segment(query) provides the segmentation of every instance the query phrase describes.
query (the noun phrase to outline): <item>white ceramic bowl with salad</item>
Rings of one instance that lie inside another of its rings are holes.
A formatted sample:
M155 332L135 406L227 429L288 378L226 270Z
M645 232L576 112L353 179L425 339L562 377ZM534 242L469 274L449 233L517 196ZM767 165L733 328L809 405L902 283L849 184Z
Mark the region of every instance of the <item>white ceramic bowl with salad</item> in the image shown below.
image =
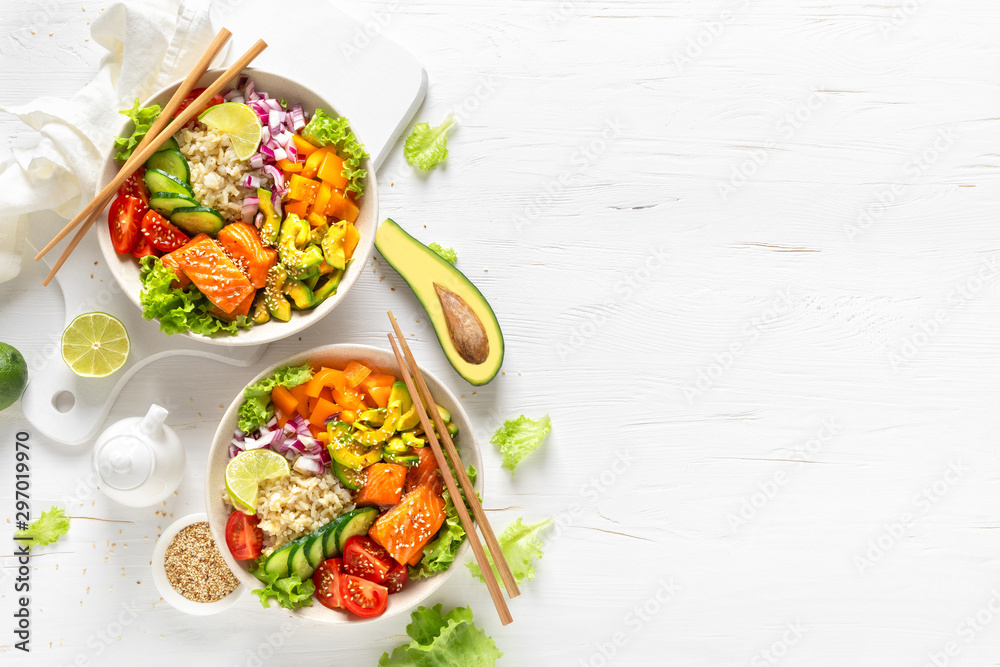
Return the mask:
M378 218L378 195L375 177L364 148L334 106L303 84L263 70L249 68L227 91L148 160L141 175L129 179L98 220L99 242L105 260L124 293L166 332L208 343L239 346L264 344L296 334L326 316L345 298L371 257ZM99 186L114 178L125 156L137 141L127 142L138 122L152 122L135 109L101 171ZM140 106L164 105L179 85L179 81L157 92ZM162 258L146 261L163 266L141 270L140 259L148 254ZM199 82L202 87L216 78L222 70L211 70ZM170 283L168 269L179 279Z
M228 407L213 440L207 464L206 503L212 533L227 563L240 581L278 613L279 605L302 617L333 624L354 623L402 614L425 601L456 570L468 544L404 385L399 381L393 353L370 346L338 344L316 348L281 361L260 373ZM421 369L465 464L481 473L481 459L472 424L456 396L433 375ZM474 474L475 488L481 490L482 475Z

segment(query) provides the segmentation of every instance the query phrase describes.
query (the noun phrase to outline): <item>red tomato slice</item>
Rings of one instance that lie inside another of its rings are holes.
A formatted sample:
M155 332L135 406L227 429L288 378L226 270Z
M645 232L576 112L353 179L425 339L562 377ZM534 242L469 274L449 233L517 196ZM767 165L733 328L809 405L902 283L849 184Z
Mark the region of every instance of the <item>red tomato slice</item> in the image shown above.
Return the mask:
M114 248L120 254L125 254L131 252L141 238L140 223L147 210L146 205L138 198L131 196L120 196L113 202L109 211L108 219L111 237Z
M149 194L144 181L144 177L145 169L141 165L120 187L117 193L119 197L130 196L138 198L148 207L149 198Z
M331 609L342 609L344 606L340 591L340 580L343 575L342 559L338 558L333 558L325 561L317 568L314 577L315 594L320 603Z
M200 95L205 91L205 88L198 88L193 90L180 104L174 114L174 118L180 115ZM204 110L223 103L225 100L222 95L216 94L209 102L198 114L199 116ZM194 123L197 116L190 123Z
M171 252L181 247L190 241L189 237L160 214L153 210L148 210L141 221L140 228L142 233L148 242L158 250L165 252Z
M231 553L236 560L251 560L260 557L264 535L258 525L258 517L247 515L237 510L230 515L226 525L226 542Z
M347 540L343 553L344 570L347 574L381 584L385 581L386 576L393 567L398 564L385 549L366 536L356 534Z
M406 583L408 578L407 568L405 564L396 563L393 567L387 574L383 583L387 588L390 594L401 592Z
M388 591L386 587L350 574L343 574L340 578L340 592L345 608L349 611L361 617L373 617L381 615L386 609L388 598Z
M131 254L138 259L140 259L151 255L157 257L161 256L163 254L152 246L144 236L141 236L136 246L132 249Z

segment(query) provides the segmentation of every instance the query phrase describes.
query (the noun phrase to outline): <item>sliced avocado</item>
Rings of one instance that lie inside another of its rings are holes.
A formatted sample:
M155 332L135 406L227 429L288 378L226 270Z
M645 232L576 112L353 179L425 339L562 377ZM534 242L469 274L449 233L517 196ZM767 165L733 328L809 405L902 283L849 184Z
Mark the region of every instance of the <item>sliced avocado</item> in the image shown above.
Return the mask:
M392 386L387 405L398 405L401 413L409 411L413 404L413 402L406 385L405 382L397 381Z
M362 445L369 447L379 447L385 443L394 434L396 430L395 426L399 417L398 407L390 406L386 412L383 425L377 430L355 433L356 441Z
M473 385L487 384L499 371L504 357L504 343L501 330L493 310L480 291L457 269L432 250L409 235L394 220L386 219L376 231L375 245L386 260L406 280L429 316L446 357L458 373Z
M261 290L255 299L252 317L253 324L262 324L268 322L271 317L266 304L266 300L264 290Z
M284 285L287 279L287 272L280 264L276 264L269 270L267 283L264 289L264 302L271 316L283 322L289 321L291 316L291 306L285 297L284 290Z
M311 242L311 228L309 224L294 214L289 214L282 223L277 246L280 260L288 273L289 277L301 280L316 274L324 260L321 248Z
M386 418L386 409L382 408L374 408L363 411L358 417L358 420L369 427L380 428L384 425Z
M321 302L330 296L336 293L344 274L344 270L334 269L324 283L318 288L314 290L314 294L317 304Z
M321 225L312 228L310 238L311 242L317 245L321 245L323 240L329 229L329 225L325 223Z
M426 440L411 431L404 431L401 435L401 439L403 444L409 447L424 447L426 444Z
M265 244L273 246L277 243L281 220L274 208L272 202L272 194L269 190L258 188L257 193L259 201L258 208L264 215L264 220L260 229L260 235L261 239Z
M340 221L329 227L329 228L322 240L322 248L324 257L326 262L333 267L339 269L344 269L346 265L346 258L344 244L346 236L346 221Z
M312 291L306 284L299 280L290 279L285 282L283 290L284 294L288 295L292 301L292 307L298 310L306 310L314 306L314 299Z
M402 431L413 429L420 424L420 418L416 406L411 403L411 407L397 420L397 430Z

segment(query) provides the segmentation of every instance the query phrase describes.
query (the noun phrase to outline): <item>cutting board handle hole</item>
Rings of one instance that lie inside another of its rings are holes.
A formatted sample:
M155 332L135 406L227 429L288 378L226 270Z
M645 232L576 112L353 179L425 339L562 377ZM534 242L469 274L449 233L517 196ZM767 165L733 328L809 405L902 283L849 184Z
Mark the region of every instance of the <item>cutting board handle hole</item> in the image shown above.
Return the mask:
M75 396L70 391L64 390L54 394L51 401L54 408L60 413L64 414L70 411L75 405Z

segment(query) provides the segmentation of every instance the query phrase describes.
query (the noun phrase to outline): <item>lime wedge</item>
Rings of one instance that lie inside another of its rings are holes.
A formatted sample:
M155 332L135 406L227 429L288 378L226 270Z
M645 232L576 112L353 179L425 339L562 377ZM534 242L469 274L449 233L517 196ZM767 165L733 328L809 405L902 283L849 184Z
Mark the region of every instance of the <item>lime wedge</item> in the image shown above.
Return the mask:
M262 137L262 127L257 115L251 108L244 104L230 102L214 106L205 111L199 116L199 120L207 126L228 135L238 158L242 160L248 159L256 153Z
M126 329L122 322L111 315L101 312L93 312L80 315L73 320L63 332L61 342L61 353L64 360L74 373L83 377L101 378L106 377L122 368L128 359L130 348L130 343Z
M290 474L288 462L285 457L271 450L263 449L256 449L242 452L228 462L225 473L226 487L235 506L245 512L255 514L259 484L265 480L284 477Z

